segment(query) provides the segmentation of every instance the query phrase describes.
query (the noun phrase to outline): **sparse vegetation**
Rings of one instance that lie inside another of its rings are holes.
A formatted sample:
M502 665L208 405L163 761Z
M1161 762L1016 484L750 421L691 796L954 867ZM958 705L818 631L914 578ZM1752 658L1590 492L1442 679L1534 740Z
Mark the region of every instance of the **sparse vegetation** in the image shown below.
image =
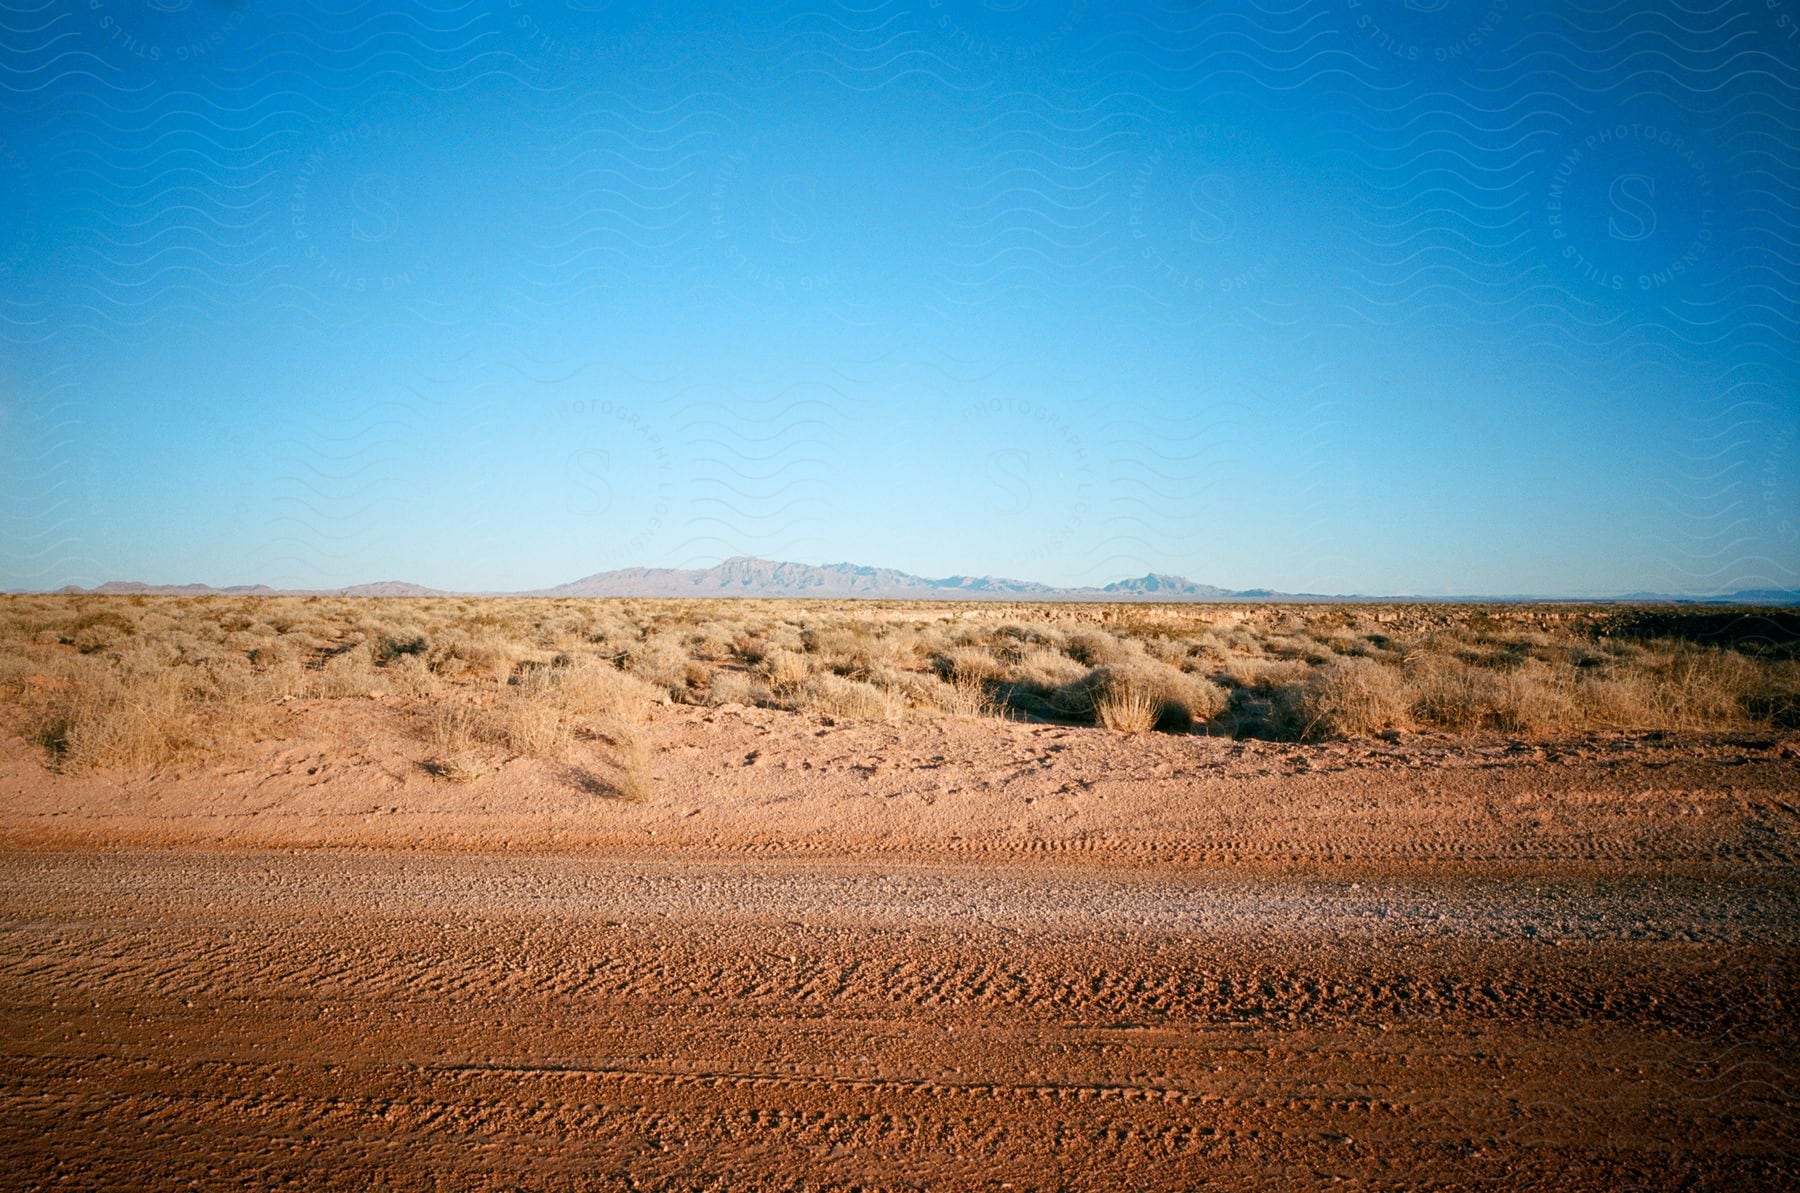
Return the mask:
M1299 701L1299 711L1304 720L1302 736L1359 736L1373 734L1411 721L1411 705L1402 670L1366 658L1345 656L1321 666L1306 678Z
M646 799L652 782L646 716L654 703L759 706L840 718L890 720L998 715L1090 724L1128 732L1192 732L1298 740L1409 731L1547 736L1602 730L1736 731L1800 729L1800 630L1792 613L1545 607L1340 606L1282 607L423 599L44 596L0 600L0 688L10 729L55 769L149 773L271 733L270 713L285 702L364 700L403 710L417 727L420 767L451 781L475 777L515 755L550 760L607 776L602 785L620 798Z

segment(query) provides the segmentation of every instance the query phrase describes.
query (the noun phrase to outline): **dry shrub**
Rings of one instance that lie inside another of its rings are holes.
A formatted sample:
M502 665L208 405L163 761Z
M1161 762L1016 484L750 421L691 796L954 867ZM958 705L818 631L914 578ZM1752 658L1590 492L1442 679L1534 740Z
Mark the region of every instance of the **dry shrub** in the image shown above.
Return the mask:
M1217 684L1203 677L1183 672L1158 671L1164 699L1179 702L1195 722L1211 720L1225 711L1228 701L1226 692Z
M566 668L532 667L521 674L487 715L488 735L516 755L554 759L566 756L580 736L611 737L638 720L648 704L669 699L664 689L603 663L587 660Z
M1340 631L1330 634L1324 641L1326 646L1337 655L1349 657L1367 657L1373 653L1373 646L1365 639L1349 632Z
M1067 637L1065 649L1067 656L1090 667L1123 663L1136 653L1135 643L1128 643L1103 630L1085 628L1072 631Z
M796 695L795 704L798 709L847 718L875 720L893 720L901 714L903 706L893 694L864 681L849 679L826 671L809 677Z
M1004 677L1007 681L1037 695L1048 696L1063 687L1081 678L1088 671L1083 665L1058 651L1039 647L1023 651L1018 660L1005 670Z
M327 656L308 681L309 694L324 698L364 697L386 691L385 678L375 669L369 643L360 643Z
M805 651L805 643L800 626L786 620L776 620L763 629L762 635L768 648L778 648L798 652Z
M811 673L811 662L806 656L785 648L773 648L765 655L760 668L761 673L771 690L779 696L790 697L805 684Z
M826 627L805 629L802 633L803 643L815 670L828 670L847 677L865 677L887 657L887 649L865 626L857 625L846 626L834 625Z
M1166 732L1187 732L1196 721L1210 720L1224 711L1227 703L1224 692L1211 682L1143 657L1126 664L1103 665L1057 690L1050 699L1053 706L1066 715L1093 719L1097 724L1113 717L1122 726L1141 718L1141 707L1147 705L1152 711L1150 726Z
M402 629L375 633L371 638L371 654L374 662L382 666L398 658L425 655L429 646L425 634L415 626Z
M354 697L383 692L466 705L467 759L504 746L585 766L582 743L609 742L621 773L630 772L649 702L674 699L806 708L852 717L979 715L1001 708L1139 729L1150 707L1153 727L1180 728L1197 718L1240 734L1288 738L1359 734L1411 723L1457 732L1552 734L1603 728L1733 732L1752 727L1800 729L1800 661L1777 644L1610 635L1580 614L1503 610L1249 611L1223 626L1203 611L1012 606L1003 610L890 605L822 606L776 602L561 601L116 598L45 596L0 597L0 696L60 766L154 768L176 757L245 740L277 722L267 711L291 696ZM1229 710L1221 692L1207 677L1231 684Z
M119 645L138 632L138 624L129 617L114 609L103 609L78 616L68 623L59 634L62 644L72 645L82 654L96 653Z
M933 664L939 675L946 681L978 684L999 678L1004 670L1003 664L990 650L978 647L959 646L934 655Z
M693 688L703 686L710 674L710 669L690 657L686 648L674 637L656 636L629 648L626 658L626 666L633 675L675 697L684 697Z
M721 661L731 656L733 652L733 634L729 628L715 621L704 621L685 636L686 652L697 659Z
M910 677L904 682L886 682L882 686L902 694L913 706L953 716L970 717L994 715L997 709L987 684L975 678L952 678L947 680L928 675Z
M555 692L557 677L547 669L537 669L525 673L488 713L488 733L515 755L531 757L555 758L562 756L574 742L575 718Z
M1302 683L1312 669L1302 660L1272 658L1264 656L1233 656L1225 666L1223 676L1235 685L1244 688L1275 689Z
M1409 717L1410 699L1403 676L1395 669L1364 658L1343 657L1324 665L1307 678L1299 693L1299 715L1302 721L1302 737L1367 735L1406 723Z
M427 720L427 735L434 751L424 764L426 769L435 776L454 782L465 782L479 776L481 768L474 758L474 749L480 729L480 720L475 710L467 705L454 703L440 703L431 707Z
M411 696L433 696L442 689L442 681L431 670L423 658L417 655L404 655L395 658L380 668L382 677L392 691Z
M65 770L120 769L149 772L177 760L195 747L195 722L178 673L163 668L127 671L103 664L73 668L50 693L46 706L38 711L34 736L50 753L55 764Z
M1262 644L1265 652L1280 659L1298 661L1311 666L1320 666L1332 659L1332 653L1327 646L1304 633L1271 636Z
M1157 636L1145 640L1143 645L1146 652L1150 657L1181 669L1196 651L1196 645L1185 639L1162 636Z
M714 706L729 704L756 706L770 702L771 694L751 676L741 671L720 670L713 675L706 697L706 704Z
M731 645L732 653L744 663L753 665L761 662L770 648L769 643L758 634L740 630L734 635Z
M1535 660L1528 660L1503 673L1500 678L1500 696L1494 717L1494 727L1505 732L1532 735L1586 727L1574 693L1574 676L1566 669L1559 671Z
M1453 655L1415 654L1406 671L1415 716L1429 724L1455 731L1493 730L1526 734L1544 734L1601 728L1725 731L1751 724L1778 724L1780 716L1791 714L1793 696L1781 693L1778 667L1726 651L1683 645L1622 660L1570 649L1562 661L1546 662L1531 654L1514 654L1510 663L1497 665L1492 655L1473 665ZM1526 642L1532 651L1549 652L1543 644Z
M668 701L668 694L660 687L602 662L583 659L557 675L553 690L556 698L574 714L580 717L605 719L637 714L648 705Z
M458 629L437 635L425 652L426 663L431 671L447 679L470 678L503 682L510 675L516 655L514 645L491 630L474 633Z
M241 699L275 702L304 693L308 686L309 676L303 660L298 652L278 641L269 645L252 648L246 655L249 671L243 679Z
M1130 734L1142 733L1164 724L1166 716L1164 704L1152 692L1143 688L1126 685L1112 687L1101 692L1094 701L1093 712L1096 722L1102 727Z

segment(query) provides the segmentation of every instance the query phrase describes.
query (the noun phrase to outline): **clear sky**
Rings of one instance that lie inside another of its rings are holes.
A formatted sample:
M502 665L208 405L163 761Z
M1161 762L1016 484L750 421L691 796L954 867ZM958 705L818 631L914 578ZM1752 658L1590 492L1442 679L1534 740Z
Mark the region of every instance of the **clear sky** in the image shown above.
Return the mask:
M1601 7L1494 0L1283 0L1265 5L916 0L771 8L569 0L371 7L203 0L27 2L0 24L0 588L115 580L328 586L391 578L455 588L524 589L625 565L704 566L734 554L1091 584L1156 570L1232 587L1400 594L1703 592L1800 584L1800 6L1765 0Z

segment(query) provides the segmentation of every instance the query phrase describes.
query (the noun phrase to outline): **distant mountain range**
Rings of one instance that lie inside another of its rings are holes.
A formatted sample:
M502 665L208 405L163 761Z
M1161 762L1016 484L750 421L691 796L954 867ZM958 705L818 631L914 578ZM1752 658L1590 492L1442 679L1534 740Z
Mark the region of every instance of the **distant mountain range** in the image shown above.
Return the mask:
M280 589L261 584L218 587L203 584L157 585L134 581L107 581L90 589L74 585L68 585L54 591L65 594L131 595L140 594L164 595L339 596L390 597L414 597L467 595L399 581L383 581L330 589Z
M1429 598L1295 594L1266 589L1227 589L1172 575L1152 573L1099 586L1061 587L1034 581L958 575L935 580L892 569L842 563L818 566L739 555L705 569L631 568L596 573L562 585L529 591L476 593L452 592L400 581L384 581L334 589L298 590L246 585L217 588L201 584L159 585L113 580L89 589L71 585L57 591L65 593L189 595L306 595L404 597L480 595L552 597L900 599L959 600L1206 602L1211 601L1267 601L1312 602L1387 600L1434 601L1504 601L1568 599L1544 596ZM1755 589L1708 597L1684 597L1638 592L1608 599L1696 604L1800 605L1800 589Z
M1152 574L1099 587L1058 587L1034 581L960 575L935 580L892 569L842 563L818 566L740 556L706 569L627 569L599 573L530 595L559 596L717 597L722 596L823 598L1059 600L1222 600L1239 598L1242 594L1178 577Z

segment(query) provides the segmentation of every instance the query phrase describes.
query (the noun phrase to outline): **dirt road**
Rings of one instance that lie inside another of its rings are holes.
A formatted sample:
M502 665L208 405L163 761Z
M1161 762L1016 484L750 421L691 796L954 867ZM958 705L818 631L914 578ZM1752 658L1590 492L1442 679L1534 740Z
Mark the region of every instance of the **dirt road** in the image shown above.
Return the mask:
M1790 873L1426 876L1371 867L1312 878L1211 869L689 857L407 856L377 852L40 852L1 854L0 1169L9 1188L298 1185L341 1188L1312 1187L1780 1187L1798 1180L1795 940L1800 885Z
M794 1188L1310 1188L1318 1186L1587 1189L1800 1187L1800 741L1613 736L1562 742L1434 739L1289 745L970 720L849 723L760 709L666 707L651 721L655 790L643 804L612 799L578 767L515 759L466 784L444 784L421 767L406 710L296 704L269 741L201 767L136 779L52 774L20 743L0 754L0 1185L22 1188Z

